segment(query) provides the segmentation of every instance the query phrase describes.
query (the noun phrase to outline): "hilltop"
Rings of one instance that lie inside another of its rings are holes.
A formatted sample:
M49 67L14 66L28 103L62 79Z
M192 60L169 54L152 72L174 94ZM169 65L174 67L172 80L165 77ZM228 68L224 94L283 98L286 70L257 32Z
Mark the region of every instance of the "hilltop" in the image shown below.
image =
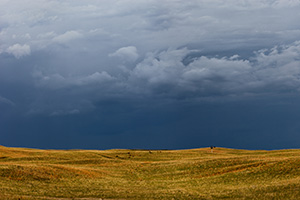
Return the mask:
M84 199L88 200L101 199L209 199L300 199L300 150L285 150L267 151L241 150L221 148L215 148L212 154L210 148L183 150L130 150L122 149L99 151L101 150L46 150L4 147L0 145L0 199Z

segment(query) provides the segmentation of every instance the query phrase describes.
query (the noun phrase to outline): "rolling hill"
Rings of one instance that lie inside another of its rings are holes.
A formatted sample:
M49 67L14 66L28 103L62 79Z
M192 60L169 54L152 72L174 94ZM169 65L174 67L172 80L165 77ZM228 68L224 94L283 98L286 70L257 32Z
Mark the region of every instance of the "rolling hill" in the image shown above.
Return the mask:
M212 153L210 148L183 150L128 150L124 149L108 150L46 150L4 147L0 146L0 199L60 199L64 200L73 199L89 200L102 199L194 199L205 199L209 200L216 199L300 199L300 150L279 150L273 151L251 150L241 150L222 148L215 148Z

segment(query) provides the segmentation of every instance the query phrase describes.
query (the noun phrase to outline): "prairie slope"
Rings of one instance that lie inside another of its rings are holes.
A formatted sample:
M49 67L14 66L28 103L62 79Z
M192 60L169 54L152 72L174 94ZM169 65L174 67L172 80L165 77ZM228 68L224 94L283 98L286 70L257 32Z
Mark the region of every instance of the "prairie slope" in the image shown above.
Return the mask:
M218 199L300 199L300 150L255 151L215 148L213 154L209 148L185 150L107 150L103 151L93 150L43 150L19 148L9 148L0 146L0 199L84 199L88 200L97 199Z

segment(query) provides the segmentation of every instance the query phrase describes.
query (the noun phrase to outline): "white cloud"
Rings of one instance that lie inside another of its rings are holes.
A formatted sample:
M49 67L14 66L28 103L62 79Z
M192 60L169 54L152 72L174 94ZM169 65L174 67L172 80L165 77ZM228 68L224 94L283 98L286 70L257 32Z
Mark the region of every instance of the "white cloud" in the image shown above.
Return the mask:
M90 75L84 76L77 76L65 77L60 74L57 74L45 75L40 71L35 71L32 75L37 81L37 86L39 87L43 87L51 89L60 89L74 87L79 87L91 85L96 84L101 85L105 84L110 83L116 79L113 77L105 71L100 72L96 72Z
M58 35L53 31L48 31L50 32L42 33L38 34L37 37L37 38L42 39L49 38L53 38Z
M76 81L76 85L82 85L97 84L97 83L99 84L107 82L110 82L114 80L114 78L105 71L101 71L103 72L96 72L92 74L85 77L80 78Z
M213 95L242 95L246 93L256 93L258 94L271 93L277 94L287 92L298 92L300 89L300 42L295 42L293 44L275 47L269 50L260 51L253 57L248 60L240 59L238 55L234 55L230 57L225 57L221 58L215 57L210 58L205 56L195 57L194 60L185 66L182 61L187 56L193 52L187 49L170 50L155 54L150 54L140 63L136 67L131 73L130 80L132 81L131 87L141 92L161 93L171 95L190 94L197 97Z
M77 31L71 30L72 31L68 31L63 34L57 36L53 38L54 43L55 42L62 43L66 43L73 40L83 37L83 35Z
M243 90L248 89L244 86L249 81L253 80L251 76L252 67L249 61L239 60L233 60L226 58L208 58L203 56L191 63L183 72L181 81L182 86L185 87L185 85L192 88L196 92L198 91L200 94L205 95L209 94L212 89L221 93L236 92L237 89L243 88Z
M223 97L241 97L250 95L267 95L271 94L278 95L289 93L297 94L300 90L300 42L296 42L289 45L276 46L276 47L259 51L251 58L245 59L238 55L234 54L227 57L210 57L201 55L200 51L189 50L188 48L175 49L171 48L160 52L150 52L145 55L143 59L132 68L128 68L125 72L121 68L116 68L109 73L106 71L98 71L85 75L77 76L73 75L49 74L45 72L36 71L33 75L36 81L36 86L47 91L55 91L54 102L58 101L71 102L70 105L61 103L48 109L57 114L72 114L68 111L80 108L81 111L93 109L92 103L107 98L120 98L122 99L138 97L155 97L162 100L171 99L176 100L182 98L186 100L195 101L199 99L217 99ZM82 99L85 99L90 104L81 104ZM61 106L66 105L67 110ZM189 62L184 61L189 57Z
M190 51L185 48L180 50L169 49L166 51L161 52L157 54L155 53L149 53L143 61L138 64L131 74L131 78L136 79L142 80L147 82L147 84L154 84L172 82L178 80L180 73L184 68L183 62L181 62L184 57Z
M105 93L115 92L126 95L139 93L152 95L161 94L173 96L185 94L189 94L195 96L208 96L212 94L217 95L242 95L245 93L282 93L284 90L297 92L300 88L300 41L289 45L279 46L270 49L258 51L254 57L247 59L243 59L238 55L226 57L217 57L197 56L200 52L185 48L179 49L170 49L159 52L149 52L141 62L137 63L133 69L128 68L126 72L120 68L115 68L114 72L109 73L105 71L95 72L89 75L81 76L63 76L59 74L55 74L45 75L40 72L36 72L33 76L37 79L38 86L53 89L61 89L71 87L85 88L92 87L94 91L98 89ZM189 63L184 64L183 60L192 55L195 55ZM117 91L110 91L106 88L112 88ZM125 87L126 90L120 89Z
M126 46L128 47L123 47L114 52L114 53L108 55L111 57L117 57L122 59L123 60L127 61L131 61L133 62L137 60L139 56L137 50L137 48L133 46Z
M15 45L9 46L6 50L6 52L12 54L18 59L24 56L30 55L31 54L31 50L30 46L26 44L22 45L18 44L13 44Z

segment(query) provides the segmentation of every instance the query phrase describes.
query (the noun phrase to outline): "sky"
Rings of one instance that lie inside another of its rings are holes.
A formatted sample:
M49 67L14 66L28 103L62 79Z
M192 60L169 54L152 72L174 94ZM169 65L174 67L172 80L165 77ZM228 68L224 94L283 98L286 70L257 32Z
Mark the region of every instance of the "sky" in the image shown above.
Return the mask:
M300 0L146 0L87 0L83 1L65 0L0 0L0 144L6 146L52 149L109 149L118 148L141 149L185 149L211 146L246 149L271 149L300 148Z

